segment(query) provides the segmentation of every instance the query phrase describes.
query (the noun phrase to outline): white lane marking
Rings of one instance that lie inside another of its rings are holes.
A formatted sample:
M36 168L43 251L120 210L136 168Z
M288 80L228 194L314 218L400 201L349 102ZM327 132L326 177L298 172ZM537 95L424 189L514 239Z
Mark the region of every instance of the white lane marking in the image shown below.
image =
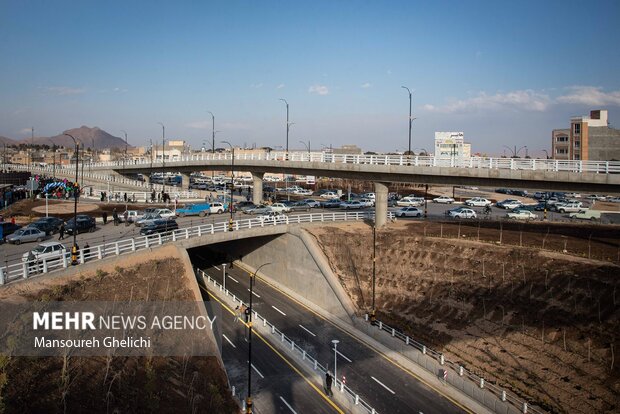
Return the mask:
M226 339L226 340L233 348L237 348L236 347L231 341L225 334L222 334L223 338Z
M228 278L232 279L234 282L239 283L238 280L237 280L233 277L227 274Z
M253 365L255 364L251 364L251 366L262 379L264 379L264 377L262 373Z
M384 384L377 379L373 376L371 376L372 379L380 385L384 387L387 390L393 394L395 394L395 392L393 391Z
M347 357L339 351L337 350L336 349L336 353L342 357L346 360L351 363L353 361ZM334 348L331 348L332 351L334 351Z
M299 324L300 327L304 330L310 334L314 337L316 337L316 335L312 332L303 326L304 325Z
M289 408L292 413L297 414L297 413L282 396L279 397L285 405Z
M272 305L273 310L274 309L284 316L286 316L286 314L282 311L276 307Z
M251 291L252 294L258 298L262 297L256 293L257 292ZM250 289L246 289L249 291L250 291Z
M212 266L219 271L220 269L220 268L216 266Z

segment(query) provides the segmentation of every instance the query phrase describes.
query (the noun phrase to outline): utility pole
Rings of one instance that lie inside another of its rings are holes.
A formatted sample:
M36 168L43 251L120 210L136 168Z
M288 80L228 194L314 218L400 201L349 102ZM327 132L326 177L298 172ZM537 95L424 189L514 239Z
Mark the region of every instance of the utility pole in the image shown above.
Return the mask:
M207 111L210 115L211 113L212 121L212 152L214 155L215 151L215 130L214 125L215 119L214 115L211 111Z
M162 198L165 193L165 128L164 124L160 122L161 123L157 123L162 126Z
M404 86L401 87L405 89L408 91L409 101L409 108L408 129L408 154L407 152L408 158L408 165L410 165L409 158L411 154L411 134L413 118L412 117L412 93L408 87Z
M372 232L373 236L373 244L372 267L372 302L371 319L371 323L376 320L376 310L375 297L376 275L376 226L373 224Z

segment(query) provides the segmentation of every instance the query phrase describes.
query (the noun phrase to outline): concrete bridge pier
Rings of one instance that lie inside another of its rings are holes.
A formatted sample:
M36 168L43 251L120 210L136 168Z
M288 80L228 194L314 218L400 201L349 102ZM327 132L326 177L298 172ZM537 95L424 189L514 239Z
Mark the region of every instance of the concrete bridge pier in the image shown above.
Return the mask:
M263 181L264 173L256 173L252 172L253 185L253 189L252 194L253 198L252 200L255 205L260 205L263 201Z
M181 173L181 189L184 190L188 190L189 192L190 180L190 174L182 173Z
M375 227L378 228L382 227L386 224L387 220L387 212L388 204L387 206L388 196L388 184L380 182L374 182L375 196Z

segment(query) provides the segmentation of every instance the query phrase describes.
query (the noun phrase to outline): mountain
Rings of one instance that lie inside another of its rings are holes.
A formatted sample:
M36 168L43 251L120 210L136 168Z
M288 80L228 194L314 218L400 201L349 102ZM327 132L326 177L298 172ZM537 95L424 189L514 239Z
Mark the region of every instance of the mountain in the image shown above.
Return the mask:
M83 143L86 148L94 148L98 150L109 148L125 148L125 142L122 138L116 137L97 127L90 128L84 125L79 128L69 129L58 135L50 137L34 137L33 143L41 145L50 145L50 141L57 145L67 148L71 148L75 145L73 140L68 136L63 133L68 133ZM31 143L30 137L21 141L24 143ZM130 144L128 147L133 148Z
M0 136L0 145L15 145L19 143L15 140L2 136Z

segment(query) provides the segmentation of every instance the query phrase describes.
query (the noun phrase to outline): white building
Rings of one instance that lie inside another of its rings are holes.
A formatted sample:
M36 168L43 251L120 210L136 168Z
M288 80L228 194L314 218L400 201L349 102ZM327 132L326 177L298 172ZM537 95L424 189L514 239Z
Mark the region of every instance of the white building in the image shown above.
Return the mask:
M435 132L435 149L434 154L436 157L457 158L469 158L471 155L471 144L464 142L464 132Z

